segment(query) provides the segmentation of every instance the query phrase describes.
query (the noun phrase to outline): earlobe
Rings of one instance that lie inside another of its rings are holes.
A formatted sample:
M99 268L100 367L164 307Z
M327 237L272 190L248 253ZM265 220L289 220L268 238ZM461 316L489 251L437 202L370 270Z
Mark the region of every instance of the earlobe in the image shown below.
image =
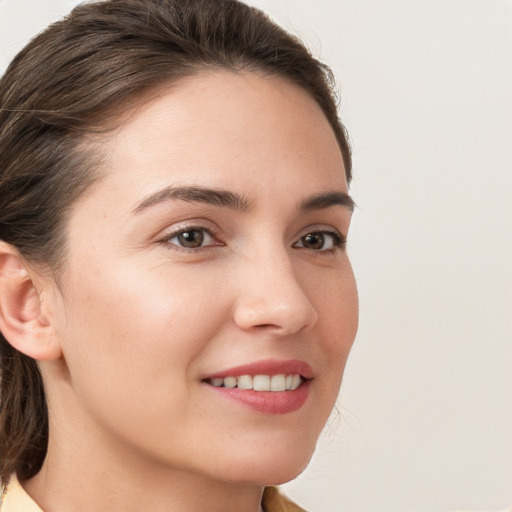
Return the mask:
M37 288L33 278L22 258L16 249L4 242L0 242L0 330L9 343L19 351L36 360L50 360L59 358L61 354L60 346L55 338L52 323L46 314L42 311L41 292Z

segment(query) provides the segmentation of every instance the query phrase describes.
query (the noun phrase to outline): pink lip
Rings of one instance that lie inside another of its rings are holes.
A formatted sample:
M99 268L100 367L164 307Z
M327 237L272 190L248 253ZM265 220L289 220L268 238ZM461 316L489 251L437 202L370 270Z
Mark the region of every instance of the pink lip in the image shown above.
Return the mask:
M308 380L303 382L296 390L279 392L246 390L235 388L224 388L207 385L209 389L225 398L236 402L257 412L270 415L278 415L290 413L296 411L302 407L308 398L310 385L312 381Z
M210 375L203 381L215 378L222 378L230 376L237 377L244 375L261 375L298 374L305 379L297 389L279 392L246 390L235 388L229 388L217 387L207 384L208 388L222 397L236 402L257 412L270 415L276 415L294 412L301 408L308 399L311 380L314 376L312 368L305 362L297 360L280 361L274 360L265 360L220 371Z
M231 368L217 372L207 376L206 379L223 378L230 376L237 377L244 375L268 375L270 376L282 374L297 374L306 379L310 379L314 376L312 368L305 362L298 360L290 360L282 361L270 359Z

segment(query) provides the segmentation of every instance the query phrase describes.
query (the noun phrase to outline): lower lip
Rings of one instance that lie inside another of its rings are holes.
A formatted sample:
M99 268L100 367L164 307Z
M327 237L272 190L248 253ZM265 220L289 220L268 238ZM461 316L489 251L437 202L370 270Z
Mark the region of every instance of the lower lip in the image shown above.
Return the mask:
M235 388L225 388L208 385L213 391L228 399L232 400L257 412L270 415L277 415L291 413L300 409L306 401L309 395L309 386L311 381L304 381L296 390L278 392L246 390Z

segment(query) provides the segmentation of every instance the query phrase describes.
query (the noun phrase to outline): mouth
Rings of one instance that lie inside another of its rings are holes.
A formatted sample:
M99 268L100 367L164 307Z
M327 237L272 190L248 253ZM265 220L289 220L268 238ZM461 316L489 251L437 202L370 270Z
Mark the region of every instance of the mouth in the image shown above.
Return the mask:
M298 374L278 374L276 375L242 375L237 377L233 376L221 377L206 379L205 382L215 387L232 389L236 388L244 390L252 390L260 392L272 392L295 391L305 380Z
M219 395L260 413L276 415L293 412L301 408L307 400L309 395L310 384L314 376L311 367L306 363L297 360L283 361L268 360L226 370L202 379L202 382Z

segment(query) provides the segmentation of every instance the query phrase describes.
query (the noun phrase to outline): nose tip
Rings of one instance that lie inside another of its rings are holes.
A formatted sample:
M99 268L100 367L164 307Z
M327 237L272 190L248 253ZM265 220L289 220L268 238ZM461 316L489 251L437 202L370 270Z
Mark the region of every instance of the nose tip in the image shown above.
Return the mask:
M317 320L317 316L316 312L312 307L308 307L307 313L305 307L303 311L297 308L270 308L264 304L256 304L246 304L242 307L239 307L235 315L235 322L241 329L246 330L256 329L260 330L265 329L276 333L283 336L295 334L315 325Z
M290 268L285 271L281 268L276 277L276 271L270 275L266 274L265 279L255 277L250 283L245 280L241 296L237 304L234 316L235 323L243 330L264 329L282 336L295 334L315 325L319 315Z

